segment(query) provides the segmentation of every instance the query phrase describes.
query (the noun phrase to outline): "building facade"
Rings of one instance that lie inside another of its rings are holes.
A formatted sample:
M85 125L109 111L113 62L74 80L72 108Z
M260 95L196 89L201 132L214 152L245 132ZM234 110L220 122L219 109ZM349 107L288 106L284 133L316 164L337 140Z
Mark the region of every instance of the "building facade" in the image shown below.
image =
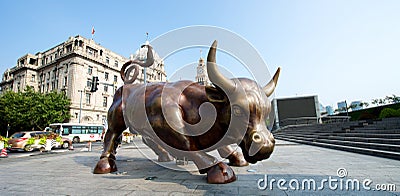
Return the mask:
M0 83L1 92L11 90L16 92L22 91L29 86L42 93L47 93L53 91L64 92L71 101L71 105L70 109L71 117L70 122L75 123L85 123L102 124L106 118L108 109L112 103L114 93L123 83L119 72L122 66L129 58L124 57L104 47L90 39L77 35L78 36L68 38L68 40L50 49L43 52L39 52L34 55L28 54L21 57L17 60L17 65L12 68L6 70ZM163 62L155 53L155 63L146 70L147 82L166 81L166 75ZM90 92L93 76L98 77L99 81L98 90L95 92ZM144 83L144 69L140 67L138 79L134 82L139 83ZM130 58L139 58L140 52L135 54L132 54Z
M196 68L196 72L195 81L202 85L208 86L212 84L211 83L208 77L207 71L207 67L203 58L200 57L199 62Z
M338 111L339 113L343 113L348 112L347 106L347 102L346 101L342 101L337 103Z

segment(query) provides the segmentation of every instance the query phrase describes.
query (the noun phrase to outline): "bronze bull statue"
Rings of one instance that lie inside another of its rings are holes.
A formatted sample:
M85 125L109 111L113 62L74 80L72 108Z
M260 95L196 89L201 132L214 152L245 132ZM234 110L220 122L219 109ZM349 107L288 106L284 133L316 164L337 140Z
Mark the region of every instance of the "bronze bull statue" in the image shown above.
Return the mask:
M270 82L264 87L259 86L255 81L244 78L227 79L219 71L216 64L216 50L217 44L215 40L209 51L207 59L207 69L209 78L215 87L211 86L203 86L190 81L181 81L169 83L131 84L136 78L138 74L138 65L126 69L129 65L136 64L143 66L150 66L154 61L145 62L133 61L126 62L121 70L121 77L125 81L125 85L118 89L114 96L114 100L108 112L108 128L104 141L104 150L94 170L94 174L103 174L117 171L115 160L116 151L119 137L125 129L135 130L142 135L144 141L158 156L158 161L172 161L174 157L185 157L193 161L202 174L207 173L207 183L227 183L235 181L236 177L231 167L205 152L217 149L222 158L227 158L231 166L243 166L269 158L274 149L275 141L273 136L267 129L266 120L271 110L271 105L268 99L275 89L280 71L279 67ZM229 145L237 143L242 150L237 151ZM148 59L152 57L152 47L148 45ZM131 69L135 69L132 79L128 79Z

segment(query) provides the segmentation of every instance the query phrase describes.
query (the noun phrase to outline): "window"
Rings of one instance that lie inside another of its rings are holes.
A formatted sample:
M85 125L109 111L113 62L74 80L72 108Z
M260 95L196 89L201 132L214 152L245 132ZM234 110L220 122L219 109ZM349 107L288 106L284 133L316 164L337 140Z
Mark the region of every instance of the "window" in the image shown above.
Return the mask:
M114 76L114 82L117 82L118 77L115 75Z
M107 97L103 97L103 107L107 107Z
M87 82L87 87L90 88L91 88L91 83L92 83L90 79L88 79Z
M109 64L109 60L110 61L108 56L107 58L106 56L106 64Z
M91 67L90 65L88 68L88 74L91 75L92 75L93 69L92 65Z
M67 80L68 82L67 78L68 80L67 75L65 78L64 76L63 86L67 86Z
M87 47L87 53L90 55L94 55L94 51L89 47Z
M31 82L35 82L35 75L33 73L31 77Z
M109 73L107 72L105 72L105 80L108 81L109 77Z
M71 44L67 46L66 45L67 52L71 52L72 50L72 44Z
M108 86L106 85L104 85L104 92L108 92Z
M90 104L91 96L91 94L90 93L86 93L86 104Z
M118 67L118 61L116 59L114 65L116 67Z

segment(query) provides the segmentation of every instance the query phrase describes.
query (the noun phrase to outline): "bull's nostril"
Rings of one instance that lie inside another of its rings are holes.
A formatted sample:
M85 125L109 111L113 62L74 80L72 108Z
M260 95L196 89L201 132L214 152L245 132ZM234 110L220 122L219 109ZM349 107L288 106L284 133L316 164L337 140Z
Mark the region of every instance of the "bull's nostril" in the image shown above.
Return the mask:
M262 142L262 138L261 137L258 133L254 133L252 136L252 140L257 143L258 143Z

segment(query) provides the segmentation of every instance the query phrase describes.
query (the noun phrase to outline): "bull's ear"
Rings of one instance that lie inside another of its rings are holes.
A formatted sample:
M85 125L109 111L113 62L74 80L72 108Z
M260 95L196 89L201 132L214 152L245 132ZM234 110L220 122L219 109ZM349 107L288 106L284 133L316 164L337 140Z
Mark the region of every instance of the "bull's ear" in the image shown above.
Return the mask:
M205 88L206 92L206 96L209 101L212 102L226 102L227 100L227 98L225 94L220 90L214 87L210 86L206 86Z

